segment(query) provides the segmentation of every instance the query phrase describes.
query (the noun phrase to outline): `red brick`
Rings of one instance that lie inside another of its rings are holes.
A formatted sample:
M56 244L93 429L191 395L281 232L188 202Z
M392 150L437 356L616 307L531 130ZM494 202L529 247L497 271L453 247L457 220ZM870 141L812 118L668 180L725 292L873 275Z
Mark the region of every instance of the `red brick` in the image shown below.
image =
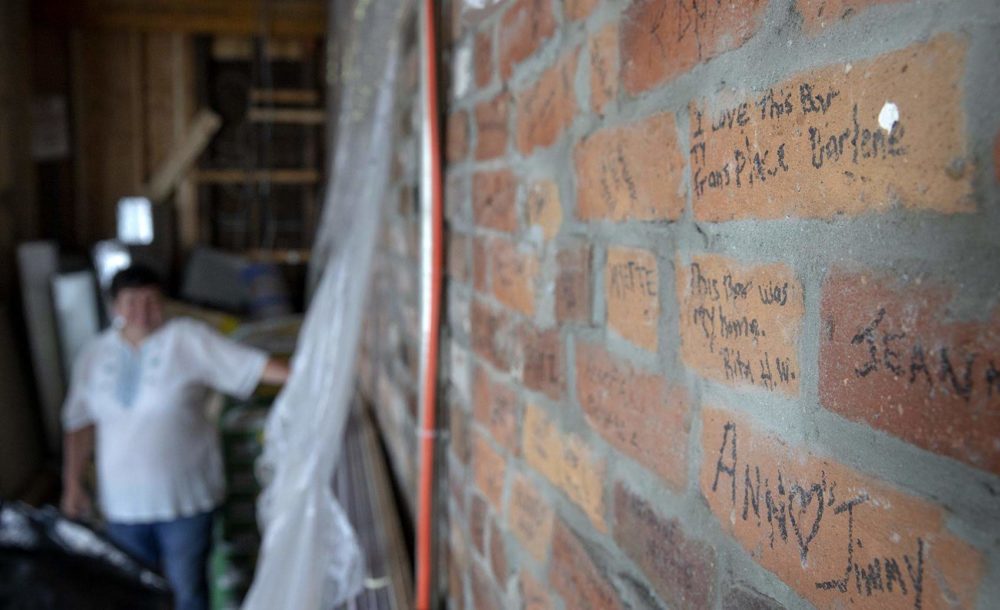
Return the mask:
M491 100L477 104L475 110L475 117L478 135L475 156L477 160L486 160L504 156L507 148L508 120L510 97L508 93L502 93Z
M678 301L682 359L687 366L708 378L739 387L749 385L793 395L798 394L800 377L798 347L804 313L803 289L793 273L785 264L762 265L744 265L733 259L717 255L693 256L689 265L677 260L676 291Z
M448 562L449 575L448 606L450 610L464 610L464 584L462 578L462 568L465 564L460 564L454 560Z
M553 509L539 494L535 485L523 475L519 474L513 481L507 509L507 520L508 528L528 553L540 562L544 562L548 549L551 544L554 513Z
M519 453L519 435L520 405L516 394L510 387L501 382L494 382L484 368L478 367L476 373L474 384L474 416L477 422L488 430L495 440L514 454Z
M551 5L551 0L516 0L502 17L499 33L499 52L501 75L505 80L509 78L515 66L530 56L555 32L556 24Z
M504 2L461 2L456 4L460 7L463 23L470 27L479 27L494 15L502 11L505 6Z
M905 49L851 64L836 64L793 76L760 92L725 90L691 109L691 164L694 212L696 219L715 222L739 219L828 218L886 211L894 207L950 213L974 211L972 185L973 165L966 141L962 83L966 42L958 36L945 34ZM880 126L879 115L895 105L900 118L887 130Z
M616 448L658 474L675 489L681 490L686 486L687 456L687 441L689 402L683 387L668 386L662 376L638 369L624 360L617 359L600 346L576 340L576 394L589 424Z
M814 34L818 33L826 27L833 25L840 20L846 20L860 13L873 6L903 1L905 0L796 0L796 10L802 15L804 22L804 29L807 33Z
M505 371L510 370L512 359L512 347L508 342L515 331L515 327L510 317L501 311L493 309L490 305L479 299L474 299L471 306L471 315L472 343L473 351L499 369Z
M447 264L448 275L453 279L459 282L465 283L469 281L470 274L468 262L468 244L469 240L466 235L454 231L450 231L448 237Z
M416 217L418 212L418 208L413 188L406 186L399 190L399 213L402 218L407 219L412 219Z
M473 493L470 495L469 516L469 522L470 536L473 546L477 549L480 554L485 555L486 551L486 527L488 512L488 504L479 493Z
M490 260L488 244L489 239L482 237L473 238L473 267L472 271L474 287L479 292L484 294L489 292L489 274Z
M557 253L557 263L558 269L555 290L555 317L558 322L589 322L591 318L591 250L588 243L575 243L562 246Z
M522 446L525 462L559 488L584 511L598 530L607 531L604 515L604 481L605 465L604 460L596 456L588 445L578 436L563 433L539 407L528 404L524 413Z
M446 26L443 29L443 35L444 41L450 47L453 42L461 39L464 30L464 26L462 18L462 3L456 3L451 6L451 13L447 18Z
M854 607L884 610L922 608L975 608L978 589L985 569L981 553L947 531L945 509L906 494L828 458L788 444L775 435L760 430L745 416L704 406L701 444L703 456L700 478L702 492L723 530L735 537L751 557L811 603L820 608Z
M584 19L592 13L598 4L598 0L564 0L563 5L563 12L566 19L572 21Z
M516 97L517 141L518 150L523 154L528 155L536 148L550 147L571 124L577 112L577 103L573 85L579 56L578 49L573 49L561 57L556 64L544 71L533 86L518 93Z
M492 82L494 73L493 46L493 32L491 28L485 31L476 34L474 46L474 60L475 80L477 88L484 88Z
M615 24L610 24L591 37L588 45L590 58L590 95L591 109L597 113L603 113L606 106L617 98L620 72L618 30Z
M449 115L447 125L447 131L446 154L448 163L458 163L465 159L468 153L468 112L459 110Z
M594 562L583 545L564 523L560 521L556 524L552 549L552 565L550 569L550 581L553 587L564 599L567 609L582 610L613 610L622 608L618 595L604 574Z
M561 400L565 385L565 363L563 343L558 329L540 330L530 324L523 324L520 331L521 345L521 379L526 388L543 393L553 400Z
M526 213L528 224L533 227L539 227L545 240L550 240L557 234L562 222L562 210L560 202L558 186L552 180L542 180L532 184L528 191L526 202Z
M490 565L496 582L502 585L506 582L509 574L505 547L500 529L494 520L491 526L490 541Z
M833 271L824 282L821 315L824 324L820 352L820 402L826 408L852 420L861 421L932 452L954 458L1000 475L1000 411L996 397L1000 387L1000 308L982 312L974 319L957 319L948 307L958 288L943 283L905 282L891 273Z
M479 226L509 232L516 231L518 224L516 207L516 198L517 180L509 170L501 170L489 172L478 172L473 177L473 212L475 223Z
M518 245L506 239L497 238L490 241L488 254L491 267L491 280L493 294L498 301L526 316L533 316L535 309L535 286L540 264L537 256L530 247Z
M686 197L683 181L686 164L677 143L676 124L672 113L661 113L627 125L602 129L579 141L574 151L579 217L583 220L605 219L617 221L628 220L677 220L683 213Z
M521 600L521 610L552 610L552 603L547 590L545 586L536 579L528 572L522 571L519 576L519 580Z
M453 455L449 456L448 469L448 477L449 491L453 499L455 507L453 514L458 517L464 517L466 513L466 504L465 500L467 485L464 467L456 463L459 460Z
M747 587L738 586L734 586L729 588L723 597L722 610L785 610L784 606L771 598Z
M469 458L469 448L467 416L466 412L453 403L448 412L449 420L450 441L449 445L458 460L463 464L468 464Z
M714 553L711 546L689 537L678 520L665 518L655 512L650 504L619 483L615 490L615 521L614 537L619 547L636 562L660 596L674 608L698 610L713 607L715 571Z
M763 0L743 0L735 2L701 2L697 0L680 0L674 3L661 0L634 0L624 13L621 25L622 80L626 90L633 95L654 88L688 71L696 65L729 50L737 48L749 39L759 28L767 2Z
M416 261L420 259L421 233L420 223L418 218L413 218L405 220L406 238L406 245L405 254L408 259Z
M467 176L452 171L447 174L445 185L445 217L448 222L452 223L461 222L467 218L467 213L465 210L466 202L469 197L469 181Z
M604 284L607 307L607 325L622 337L649 351L656 352L658 347L658 330L660 307L659 282L657 262L653 254L645 250L621 247L609 247L604 274Z
M486 437L480 434L474 434L472 444L473 476L477 486L495 509L499 509L502 505L502 500L504 481L506 470L506 462L504 458L489 442Z
M500 610L504 607L501 601L501 597L494 582L489 574L482 568L478 562L472 562L471 577L473 606L477 610Z
M464 603L465 599L463 575L468 564L468 556L466 550L466 544L456 523L453 519L450 529L448 566L449 572L449 589L448 593L450 600L449 608L457 610L464 610Z

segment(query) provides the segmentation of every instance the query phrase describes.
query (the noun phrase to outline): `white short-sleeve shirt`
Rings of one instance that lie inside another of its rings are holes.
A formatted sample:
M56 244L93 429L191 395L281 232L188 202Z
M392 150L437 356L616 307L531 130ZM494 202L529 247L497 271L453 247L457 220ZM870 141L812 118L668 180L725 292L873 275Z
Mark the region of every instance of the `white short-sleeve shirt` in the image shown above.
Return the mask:
M96 427L96 452L99 504L108 521L138 523L169 520L204 512L220 505L224 494L224 478L217 431L206 418L205 405L210 388L242 398L250 396L259 381L268 358L265 352L228 340L203 323L188 319L177 319L166 323L136 348L127 343L115 329L106 330L83 349L75 364L69 393L63 409L64 430L73 431L94 423Z

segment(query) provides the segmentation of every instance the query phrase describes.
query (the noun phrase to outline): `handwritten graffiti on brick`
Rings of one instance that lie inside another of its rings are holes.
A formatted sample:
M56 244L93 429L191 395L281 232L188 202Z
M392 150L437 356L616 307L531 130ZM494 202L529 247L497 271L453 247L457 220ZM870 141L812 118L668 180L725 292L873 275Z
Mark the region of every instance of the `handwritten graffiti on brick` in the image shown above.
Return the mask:
M940 341L932 344L918 334L904 331L888 317L885 308L879 308L868 322L852 336L850 342L857 349L858 359L852 371L857 378L881 375L891 377L899 383L924 388L929 396L944 393L959 396L967 403L983 394L992 399L995 391L1000 397L1000 373L995 355L969 350Z
M685 295L681 320L685 353L710 368L715 376L732 383L747 383L773 391L779 389L794 391L797 386L798 370L795 344L789 339L797 334L785 327L797 324L801 316L801 291L784 274L768 269L761 270L733 268L710 261L694 261L687 266L686 283L678 288Z
M852 593L866 598L888 596L906 597L915 609L922 608L925 579L926 541L921 535L914 538L906 549L894 554L881 553L879 541L867 539L857 526L877 501L861 491L843 495L838 488L838 481L828 477L823 469L818 476L800 478L796 472L740 458L740 428L730 420L718 431L721 439L715 459L714 474L710 490L726 499L733 511L734 518L750 524L759 530L769 553L795 553L803 570L810 571L815 589L836 594ZM834 559L830 564L843 566L840 572L830 573L814 570L810 557L816 550L814 544L824 530L836 527L836 520L847 535L838 540L826 537L822 553L833 553Z
M787 141L777 141L766 147L748 135L736 139L740 145L732 147L729 157L720 164L710 165L706 151L713 142L706 140L706 128L709 133L734 130L744 133L743 128L753 122L809 121L811 116L825 115L841 94L840 90L802 81L795 92L789 88L769 89L759 97L716 112L713 116L705 116L705 110L695 110L693 120L695 125L690 152L694 171L695 197L703 197L707 189L750 188L763 185L780 174L792 171L820 169L829 164L844 164L847 168L890 156L903 156L908 152L903 143L906 131L902 121L898 122L887 132L880 128L874 116L866 120L859 118L858 103L851 105L850 119L834 128L811 124L798 136L807 144L809 165L799 164L786 155Z
M691 172L694 217L714 221L742 218L827 217L883 209L893 204L947 211L971 210L970 160L960 105L960 81L964 59L964 43L957 37L941 35L928 42L852 64L836 64L801 73L763 89L745 90L725 89L689 106L690 141L687 149Z

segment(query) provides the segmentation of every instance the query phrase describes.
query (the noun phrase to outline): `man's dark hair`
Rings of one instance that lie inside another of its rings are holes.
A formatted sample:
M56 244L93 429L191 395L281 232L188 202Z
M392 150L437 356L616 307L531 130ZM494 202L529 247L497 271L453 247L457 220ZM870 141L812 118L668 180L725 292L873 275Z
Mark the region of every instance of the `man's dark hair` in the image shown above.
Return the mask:
M125 289L153 287L162 290L163 286L160 277L154 270L147 266L140 264L134 264L116 273L112 280L109 291L112 299L116 298L120 291Z

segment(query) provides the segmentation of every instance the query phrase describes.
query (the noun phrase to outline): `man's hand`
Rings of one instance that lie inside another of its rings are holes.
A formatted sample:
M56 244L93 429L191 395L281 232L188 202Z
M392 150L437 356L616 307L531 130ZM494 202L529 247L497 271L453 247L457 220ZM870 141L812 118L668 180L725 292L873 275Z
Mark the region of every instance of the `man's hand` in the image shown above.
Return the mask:
M282 360L274 358L270 358L267 362L261 376L261 382L272 385L283 385L287 381L290 374L290 369L288 364Z
M60 509L63 514L71 519L80 519L89 516L92 512L92 501L88 493L79 482L67 481L62 496L60 503Z

